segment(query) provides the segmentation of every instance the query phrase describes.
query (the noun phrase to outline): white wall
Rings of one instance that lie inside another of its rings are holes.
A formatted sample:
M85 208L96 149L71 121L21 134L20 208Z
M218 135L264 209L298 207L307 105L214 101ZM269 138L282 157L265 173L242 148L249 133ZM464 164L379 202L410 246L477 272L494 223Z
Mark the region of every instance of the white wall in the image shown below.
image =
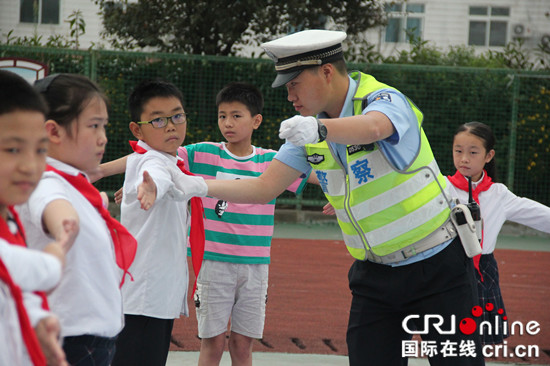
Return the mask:
M409 0L408 3L425 4L423 31L422 39L443 50L447 50L450 45L467 45L469 30L469 5L509 7L510 11L507 40L511 42L513 35L513 25L518 24L524 24L526 30L525 45L534 49L540 41L541 35L550 34L550 0L484 0L483 2L476 0ZM409 50L410 46L405 43L384 43L384 28L380 28L367 32L368 42L378 45L378 50L385 56L396 55L399 50ZM475 46L476 51L481 53L487 51L489 47ZM492 49L502 49L502 47L492 47Z

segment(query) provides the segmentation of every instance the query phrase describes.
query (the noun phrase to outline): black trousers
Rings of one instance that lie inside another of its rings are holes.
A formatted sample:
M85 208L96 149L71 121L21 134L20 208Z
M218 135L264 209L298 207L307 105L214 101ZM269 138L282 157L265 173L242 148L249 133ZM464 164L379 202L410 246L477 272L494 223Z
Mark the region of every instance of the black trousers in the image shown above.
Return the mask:
M119 335L116 342L116 351L112 366L165 366L168 355L174 319L162 319L137 315L125 315L125 327Z
M63 349L66 355L67 362L72 366L110 366L115 352L115 337L108 338L90 335L83 335L81 336L71 336L63 338Z
M432 326L428 327L428 333L421 336L423 340L436 345L437 353L430 357L430 365L484 365L479 335L476 331L469 335L462 333L458 324L463 319L472 317L471 308L477 304L477 299L473 263L465 254L458 236L452 243L439 253L425 260L405 266L395 267L364 261L357 261L352 264L349 273L349 285L353 295L348 326L347 339L350 366L378 366L407 365L407 359L403 352L403 341L411 341L411 334L404 329L403 320L410 315L419 315L407 321L407 329L415 328L419 331L425 329L424 319L426 314L437 314L445 321L440 328L444 331L451 330L451 315L455 316L455 334L441 334ZM475 356L459 356L459 345L462 341L474 348ZM456 356L445 356L441 351L444 342L455 346Z

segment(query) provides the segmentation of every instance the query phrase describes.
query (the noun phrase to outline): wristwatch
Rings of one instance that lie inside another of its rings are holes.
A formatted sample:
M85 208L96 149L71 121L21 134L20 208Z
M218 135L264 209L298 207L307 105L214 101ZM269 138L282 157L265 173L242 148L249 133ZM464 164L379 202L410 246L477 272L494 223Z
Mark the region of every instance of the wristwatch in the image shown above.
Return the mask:
M325 141L325 140L327 136L327 127L318 119L317 118L318 128L318 137L319 135L318 143Z

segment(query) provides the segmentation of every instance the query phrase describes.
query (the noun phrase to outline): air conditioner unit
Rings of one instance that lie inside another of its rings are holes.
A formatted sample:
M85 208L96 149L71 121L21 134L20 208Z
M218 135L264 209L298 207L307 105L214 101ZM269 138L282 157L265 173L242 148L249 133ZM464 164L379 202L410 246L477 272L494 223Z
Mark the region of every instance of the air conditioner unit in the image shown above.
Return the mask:
M512 35L515 37L529 37L532 35L532 31L530 27L527 25L521 23L517 23L512 25Z

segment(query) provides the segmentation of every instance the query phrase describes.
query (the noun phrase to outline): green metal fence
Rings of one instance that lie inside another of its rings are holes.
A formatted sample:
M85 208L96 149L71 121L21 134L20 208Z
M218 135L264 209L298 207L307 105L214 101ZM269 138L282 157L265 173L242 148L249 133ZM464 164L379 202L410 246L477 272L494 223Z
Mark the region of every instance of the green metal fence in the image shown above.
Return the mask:
M402 91L425 113L424 127L443 174L454 174L451 151L452 137L455 129L462 123L476 120L491 125L497 137L496 155L499 179L518 195L531 198L550 206L550 191L546 186L550 180L550 73L511 70L409 65L348 64L349 69L361 70ZM108 51L85 51L0 45L0 57L22 57L47 63L51 73L69 72L87 75L102 86L111 102L107 152L104 159L108 161L131 152L127 141L133 138L128 128L127 96L134 86L142 80L154 77L162 77L174 83L183 91L189 122L185 144L206 141L220 141L222 137L217 128L217 114L214 95L229 81L245 81L257 85L265 97L264 122L253 138L253 143L258 146L277 149L282 142L278 137L279 122L296 113L287 99L285 88L272 89L270 85L275 75L271 60L227 57ZM319 187L309 186L300 197L285 192L278 200L278 205L290 205L298 207L323 205L325 201ZM98 188L111 192L122 186L123 176L115 176L97 182Z

